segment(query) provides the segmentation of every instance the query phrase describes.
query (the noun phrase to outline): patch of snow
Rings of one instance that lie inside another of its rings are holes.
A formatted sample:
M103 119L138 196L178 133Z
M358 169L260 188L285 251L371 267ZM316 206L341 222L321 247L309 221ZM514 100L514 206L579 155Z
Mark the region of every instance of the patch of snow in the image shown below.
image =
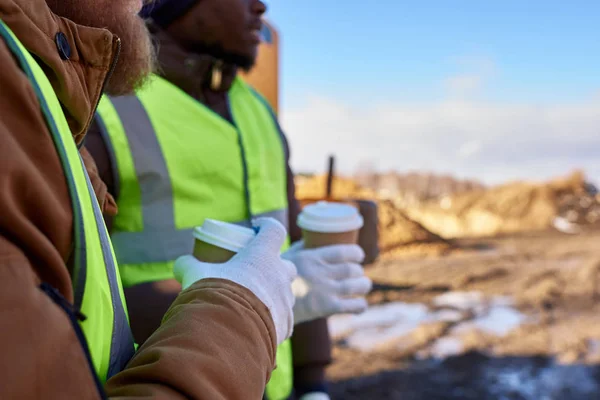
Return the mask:
M456 337L442 337L434 342L429 351L432 357L442 359L461 354L464 350L462 340Z
M492 307L512 307L516 304L513 298L509 296L494 296L489 302L489 306Z
M351 334L346 338L346 342L349 347L358 350L365 352L371 351L381 346L386 339L385 335L378 329L366 329Z
M503 336L523 323L528 318L512 307L513 301L507 297L494 297L488 302L480 292L451 292L433 299L437 307L450 307L454 309L442 309L431 311L426 305L397 302L374 306L360 315L339 315L328 318L330 333L334 339L344 339L346 344L352 348L367 352L390 345L408 346L412 335L421 325L435 322L458 323L451 331L449 336L440 338L428 350L434 357L443 358L463 352L462 334L475 330L498 336ZM485 310L489 302L489 310L472 320L461 322L465 311Z
M419 304L394 303L398 306L394 308L397 313L398 318L395 323L386 326L382 324L378 326L371 325L368 327L364 326L358 327L361 323L353 325L356 329L346 337L346 343L351 347L363 351L371 351L379 347L385 346L404 339L409 340L409 336L420 326L425 323L434 322L459 322L463 317L461 312L454 310L440 310L429 314L427 307ZM371 315L368 319L372 321L375 320ZM375 310L378 315L382 310Z
M581 227L578 225L570 221L566 218L562 217L555 217L552 223L555 229L563 233L570 234L577 234L581 232Z
M436 297L433 301L433 304L438 307L449 307L465 311L472 310L477 312L484 308L484 298L482 292L449 292Z
M501 337L504 336L514 329L518 327L527 320L526 316L515 309L510 307L492 307L487 314L466 322L460 324L452 330L453 333L460 334L474 330L475 330Z
M434 312L429 315L429 319L430 321L453 322L457 322L463 319L463 313L459 311L455 310L451 310L445 309L446 310L441 310Z
M521 325L527 319L525 315L513 308L505 307L496 307L491 309L488 314L475 320L475 325L481 330L485 332L491 333L497 336L504 336L514 329Z
M377 306L373 306L363 313L358 315L337 315L329 318L329 322L330 334L335 338L350 334L355 331L374 328L381 328L392 327L398 324L402 325L406 323L423 321L428 316L428 306L421 304L411 304L398 302Z
M381 347L403 339L408 337L425 319L424 317L422 320L412 320L402 321L388 328L380 329L369 329L356 332L348 336L346 340L347 344L351 347L363 351L372 351L379 347Z

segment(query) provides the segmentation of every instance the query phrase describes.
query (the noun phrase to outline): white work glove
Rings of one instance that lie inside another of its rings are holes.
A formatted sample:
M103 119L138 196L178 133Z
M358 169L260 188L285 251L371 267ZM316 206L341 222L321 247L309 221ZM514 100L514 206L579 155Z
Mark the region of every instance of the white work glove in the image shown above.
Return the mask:
M181 257L176 260L174 267L175 278L181 283L184 290L201 279L216 278L229 280L243 286L253 292L268 308L275 325L278 345L291 336L294 324L293 314L294 296L291 290L291 284L297 273L295 266L291 262L281 259L280 250L286 238L286 230L280 223L271 218L262 218L254 221L254 226L259 228L258 234L247 246L226 263L216 264L201 262L191 255Z
M312 393L307 393L300 397L299 400L330 400L330 398L328 394L321 392L310 392Z
M364 258L364 251L357 245L335 245L312 249L304 249L304 242L297 242L281 257L293 262L298 270L298 276L292 284L292 289L296 298L294 309L294 323L298 324L340 313L360 313L367 309L368 304L365 297L372 287L372 282L364 273L361 263Z

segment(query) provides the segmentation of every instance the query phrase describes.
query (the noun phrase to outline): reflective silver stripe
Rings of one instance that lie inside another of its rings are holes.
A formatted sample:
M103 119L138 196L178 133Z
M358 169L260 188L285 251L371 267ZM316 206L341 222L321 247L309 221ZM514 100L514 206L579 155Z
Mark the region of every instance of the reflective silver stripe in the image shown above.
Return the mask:
M110 98L120 118L128 140L141 192L142 212L144 225L151 226L155 228L175 228L172 186L165 159L154 128L144 107L136 96L124 96L122 97Z
M144 229L153 232L141 232L149 238L138 238L135 234L124 232L115 233L112 238L117 258L121 264L168 261L174 259L173 255L179 255L189 253L193 242L189 231L181 232L175 228L173 191L166 163L155 130L143 105L136 96L124 96L110 99L116 110L126 133L141 193L141 201L142 217ZM146 253L153 253L151 257ZM113 145L107 140L109 146Z
M94 191L87 173L85 172L85 176L91 199L95 219L98 229L104 261L106 271L109 284L113 311L113 322L110 353L110 360L107 372L107 380L124 369L126 365L133 356L135 351L134 340L120 294L118 282L117 270L112 253L110 241L104 223L104 219L97 203ZM83 162L81 159L82 168L86 171Z
M143 105L136 96L109 98L119 116L127 137L140 187L143 224L143 232L116 232L111 235L114 250L120 265L169 262L183 255L191 253L193 248L192 229L177 229L174 220L174 203L172 185L162 150L157 138L156 132ZM288 229L288 209L281 209L253 216L253 218L262 217L271 217L276 219ZM234 222L239 225L250 226L250 220ZM111 140L106 140L108 146L112 146Z
M172 261L181 256L187 254L191 254L193 247L193 242L192 229L177 230L173 228L159 231L152 231L148 230L140 232L116 232L111 235L115 251L118 255L120 265L133 264L167 262Z
M111 238L116 252L119 248L119 261L120 265L165 262L169 262L174 260L183 255L190 254L193 249L193 240L192 229L183 229L179 230L175 229L158 231L128 232L118 232L113 234ZM260 214L253 218L266 217L271 217L282 223L287 229L288 225L288 209L282 209ZM249 220L234 222L236 224L249 227L251 224Z

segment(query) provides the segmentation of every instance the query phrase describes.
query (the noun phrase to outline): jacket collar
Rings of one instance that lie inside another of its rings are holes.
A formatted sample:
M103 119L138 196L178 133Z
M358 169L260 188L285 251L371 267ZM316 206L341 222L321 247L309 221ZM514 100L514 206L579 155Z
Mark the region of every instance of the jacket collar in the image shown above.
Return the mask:
M110 70L116 61L120 47L120 40L106 29L100 29L78 25L71 21L53 14L44 0L0 0L0 17L28 50L38 61L45 72L63 108L73 135L77 142L81 141L90 123L101 95ZM57 44L57 36L60 32L62 44L68 46L70 57L65 61L61 56Z

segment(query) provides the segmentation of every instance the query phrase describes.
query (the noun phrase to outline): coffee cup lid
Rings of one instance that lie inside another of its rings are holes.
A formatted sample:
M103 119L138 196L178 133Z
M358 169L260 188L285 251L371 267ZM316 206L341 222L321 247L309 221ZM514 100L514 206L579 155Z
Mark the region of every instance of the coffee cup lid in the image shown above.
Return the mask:
M194 228L194 237L197 239L221 248L237 253L247 245L256 235L255 230L238 225L210 219L205 219L203 226Z
M338 233L351 231L359 229L363 226L363 219L356 208L346 204L321 201L316 203L305 206L297 220L298 226L303 229L309 231L325 233Z

